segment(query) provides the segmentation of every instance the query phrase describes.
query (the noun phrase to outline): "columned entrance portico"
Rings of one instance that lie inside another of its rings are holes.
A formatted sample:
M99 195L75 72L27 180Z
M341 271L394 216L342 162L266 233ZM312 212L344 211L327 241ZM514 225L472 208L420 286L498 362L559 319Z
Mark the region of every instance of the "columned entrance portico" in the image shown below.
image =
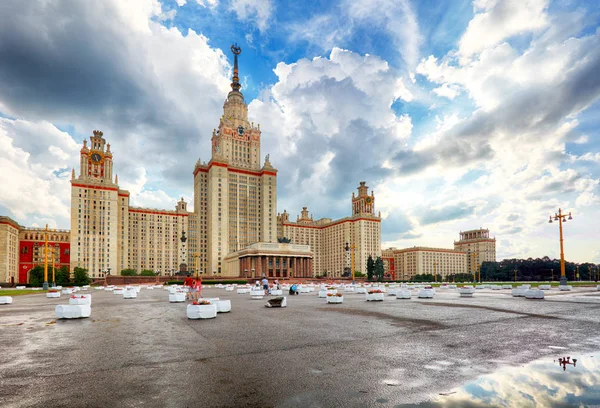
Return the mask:
M237 268L237 273L239 277L259 279L264 276L273 279L295 277L293 278L312 277L312 270L310 266L312 259L312 253L309 246L284 243L257 243L227 256L225 259L229 274L233 274Z

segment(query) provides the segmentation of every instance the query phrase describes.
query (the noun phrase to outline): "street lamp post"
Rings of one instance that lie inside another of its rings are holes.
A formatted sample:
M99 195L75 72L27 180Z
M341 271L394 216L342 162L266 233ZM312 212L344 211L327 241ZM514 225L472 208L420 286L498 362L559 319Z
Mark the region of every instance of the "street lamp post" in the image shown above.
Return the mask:
M48 284L48 224L46 224L46 227L44 237L45 241L44 248L44 275L43 290L48 290L49 285Z
M54 287L56 286L55 281L55 263L54 250L52 253L52 287Z
M552 223L554 219L554 221L559 221L559 227L560 249L560 257L561 255L560 264L561 272L560 285L567 285L567 279L565 273L564 249L563 242L563 228L562 224L568 220L573 220L571 213L570 211L567 216L567 214L563 214L561 209L559 207L558 213L555 213L555 217L549 216L549 223Z
M355 249L356 247L354 243L351 246L347 241L344 249L346 252L347 256L350 255L350 259L351 263L350 268L351 266L351 272L352 282L354 282L355 278L355 262L354 255Z

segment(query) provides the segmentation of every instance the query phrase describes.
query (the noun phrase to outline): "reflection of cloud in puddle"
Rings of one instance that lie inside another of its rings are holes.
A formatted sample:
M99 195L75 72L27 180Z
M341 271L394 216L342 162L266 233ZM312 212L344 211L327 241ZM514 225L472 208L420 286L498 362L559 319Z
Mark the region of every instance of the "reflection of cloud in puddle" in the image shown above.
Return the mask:
M548 359L528 364L524 367L506 367L490 375L484 376L475 381L468 383L454 394L437 399L434 403L459 406L463 405L476 406L480 404L507 407L541 407L561 405L588 405L600 403L600 358L585 355L578 359L576 367L568 366L567 371L563 371L556 360Z

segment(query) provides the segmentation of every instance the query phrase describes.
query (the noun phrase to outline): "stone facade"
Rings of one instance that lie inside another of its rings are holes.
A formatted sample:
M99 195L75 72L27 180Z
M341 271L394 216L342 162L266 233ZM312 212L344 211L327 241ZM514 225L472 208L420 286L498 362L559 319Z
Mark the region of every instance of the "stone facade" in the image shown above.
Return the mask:
M466 252L468 257L468 272L472 274L477 272L484 261L496 262L496 238L490 238L489 229L478 229L461 232L459 241L454 241L454 249Z
M47 234L48 246L48 257L47 261L50 269L52 262L52 255L54 255L54 265L58 269L64 266L70 268L70 230L52 229L47 230L40 228L36 228L22 227L19 232L19 276L18 283L24 284L29 282L29 273L34 266L39 265L44 265L45 260L44 247ZM49 282L52 280L49 275Z
M0 282L17 283L18 281L19 244L19 233L20 225L15 221L8 217L0 216Z
M101 131L94 131L90 139L90 146L85 139L80 154L80 171L77 179L73 170L71 185L71 227L70 240L71 256L70 260L71 268L80 267L87 269L89 276L93 278L103 277L108 273L118 276L122 270L130 268L140 272L144 269L158 271L162 275L169 275L179 270L180 263L189 264L189 253L185 251L184 262L180 258L180 237L183 231L188 231L187 218L189 214L184 200L179 201L174 211L134 207L130 205L129 192L119 188L117 175L113 176L113 155Z
M228 277L237 276L245 278L253 278L258 279L264 276L271 278L304 278L313 276L312 267L312 253L308 245L301 245L281 243L255 243L239 251L232 253L225 258L223 276Z
M427 274L438 275L438 281L449 275L463 273L467 273L467 252L441 248L417 247L401 249L391 248L385 250L386 254L393 254L395 270L395 279L400 280L411 280L415 275L422 274Z
M350 268L352 255L354 256L354 266L355 270L366 274L366 266L369 255L375 258L381 256L381 218L379 214L375 215L374 203L375 199L373 191L370 195L364 181L360 182L358 189L358 195L352 194L352 215L338 220L323 218L315 221L309 214L307 207L303 208L302 212L295 222L289 221L289 214L285 211L277 216L277 228L278 238L284 238L291 239L291 243L310 246L313 253L312 273L316 276L322 275L333 276L341 276L345 268ZM349 251L345 250L348 243Z

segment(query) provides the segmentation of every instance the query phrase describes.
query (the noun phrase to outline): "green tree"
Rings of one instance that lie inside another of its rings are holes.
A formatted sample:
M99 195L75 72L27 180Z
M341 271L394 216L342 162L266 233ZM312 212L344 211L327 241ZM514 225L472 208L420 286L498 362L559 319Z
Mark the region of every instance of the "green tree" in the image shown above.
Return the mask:
M90 278L88 277L88 273L86 269L78 267L74 267L74 278L73 283L78 286L87 285L90 283Z
M128 268L129 269L123 269L121 272L121 276L136 276L138 275L136 270Z
M44 279L44 270L43 266L39 265L35 265L31 270L29 276L29 284L34 287L40 287L43 285Z
M359 271L355 271L354 276L356 277L354 278L364 277L364 274L363 273Z
M70 276L69 267L65 266L63 266L58 269L57 270L55 276L55 281L56 285L61 286L68 286L70 283Z
M383 261L381 257L379 257L375 260L374 267L374 274L377 280L377 281L382 282L384 277L384 274L385 270Z
M151 270L145 269L141 271L140 276L156 276L155 272Z
M367 279L370 281L372 281L374 276L374 261L371 255L369 255L367 262Z

